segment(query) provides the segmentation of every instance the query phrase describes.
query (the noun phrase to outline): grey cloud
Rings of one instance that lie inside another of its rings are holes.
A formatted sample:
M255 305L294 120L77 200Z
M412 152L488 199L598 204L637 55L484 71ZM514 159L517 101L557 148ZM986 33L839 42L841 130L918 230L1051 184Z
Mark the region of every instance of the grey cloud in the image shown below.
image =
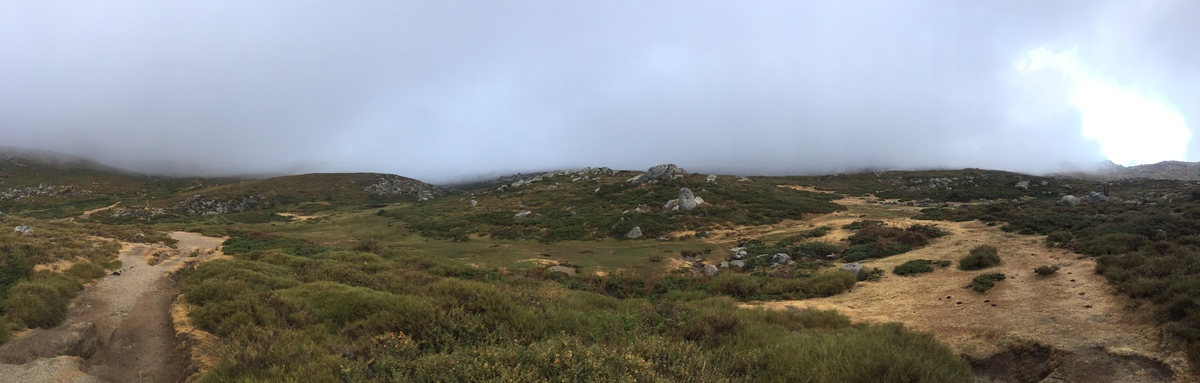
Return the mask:
M6 145L66 151L142 171L209 174L296 171L382 171L441 182L488 173L593 166L639 169L669 161L693 170L756 174L805 174L873 168L984 167L1041 173L1100 161L1095 145L1079 137L1079 119L1062 100L1017 80L1011 64L1022 52L1041 46L1078 50L1085 60L1119 80L1154 89L1188 116L1200 116L1196 92L1200 85L1196 4L1184 1L1147 2L1143 13L1131 13L1126 1L1041 2L863 1L699 2L305 2L0 2L0 66L0 128Z

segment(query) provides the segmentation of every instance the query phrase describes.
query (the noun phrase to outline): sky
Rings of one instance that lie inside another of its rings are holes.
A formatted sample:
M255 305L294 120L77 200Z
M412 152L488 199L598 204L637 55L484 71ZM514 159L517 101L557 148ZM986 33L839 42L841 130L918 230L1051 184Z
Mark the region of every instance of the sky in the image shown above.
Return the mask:
M0 0L0 145L47 150L88 157L113 166L154 174L214 175L360 171L392 173L440 183L513 173L602 166L634 170L671 162L694 172L729 174L818 174L862 170L978 167L1038 174L1088 168L1108 159L1122 165L1200 159L1200 140L1193 139L1200 107L1200 2L1184 0L989 1L843 0L819 1L251 1L112 1Z

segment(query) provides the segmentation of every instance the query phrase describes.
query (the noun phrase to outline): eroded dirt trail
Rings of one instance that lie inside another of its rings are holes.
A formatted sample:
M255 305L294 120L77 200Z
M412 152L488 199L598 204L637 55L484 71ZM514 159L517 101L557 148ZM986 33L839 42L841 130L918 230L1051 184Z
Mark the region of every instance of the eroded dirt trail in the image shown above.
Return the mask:
M0 381L43 382L47 381L176 382L184 379L185 359L177 349L170 314L170 306L178 291L170 275L186 264L211 257L222 240L191 233L175 232L171 236L179 241L178 250L149 245L126 244L120 252L123 268L88 287L73 301L64 323L52 329L30 331L0 347L0 361L10 365L0 365ZM163 261L151 267L146 260L155 254ZM49 366L47 370L39 371L38 366Z
M886 270L880 282L859 283L852 291L828 298L748 304L773 309L834 309L860 322L901 322L911 328L928 332L977 363L977 372L1002 382L1077 381L1100 382L1184 382L1194 378L1186 375L1186 358L1161 344L1161 336L1148 315L1148 310L1114 291L1104 278L1094 273L1095 261L1061 249L1046 248L1043 237L1008 233L978 221L935 223L952 234L935 240L928 246L911 252L882 259L863 261L864 266ZM891 273L893 267L912 259L948 260L956 263L972 248L985 243L999 248L1004 264L982 271L962 271L952 267L914 276L898 276ZM880 219L903 228L914 223L932 224L895 215L900 210L915 216L916 209L898 206L869 205L842 199L851 211L815 218L811 223L836 227L861 219ZM965 288L974 276L987 272L1001 272L1009 277L984 294ZM1032 272L1036 266L1058 263L1063 268L1056 274L1044 278ZM850 233L840 229L824 240L839 240ZM1019 373L1029 374L1022 379L1014 375Z

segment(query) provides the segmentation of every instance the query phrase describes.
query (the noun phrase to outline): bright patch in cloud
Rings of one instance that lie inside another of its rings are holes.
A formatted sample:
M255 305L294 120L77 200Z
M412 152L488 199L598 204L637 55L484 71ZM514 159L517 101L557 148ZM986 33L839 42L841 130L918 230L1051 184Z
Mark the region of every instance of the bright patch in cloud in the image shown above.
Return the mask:
M1098 142L1102 154L1115 163L1123 165L1133 165L1153 163L1168 160L1183 160L1193 133L1186 125L1184 117L1174 105L1146 91L1121 86L1093 71L1079 59L1075 51L1055 53L1042 47L1031 51L1015 63L1017 70L1025 74L1046 69L1057 69L1068 79L1071 87L1069 102L1080 112L1082 120L1082 137Z

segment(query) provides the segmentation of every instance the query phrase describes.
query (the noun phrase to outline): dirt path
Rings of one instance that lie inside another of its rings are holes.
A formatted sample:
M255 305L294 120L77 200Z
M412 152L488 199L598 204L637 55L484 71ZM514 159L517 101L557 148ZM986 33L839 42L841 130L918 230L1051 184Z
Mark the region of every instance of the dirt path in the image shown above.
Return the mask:
M52 329L30 331L0 347L0 361L11 365L0 365L0 381L47 382L103 381L118 382L178 382L184 378L185 359L177 349L169 311L177 290L169 275L188 262L200 261L213 255L208 250L220 245L222 239L204 237L197 234L177 232L170 234L179 241L178 250L153 267L146 263L148 252L160 252L165 248L148 245L126 244L121 251L122 268L85 289L72 303L65 322ZM51 360L71 361L70 356L83 359L75 371L63 370L63 363L46 363ZM39 370L37 366L50 366L58 370L44 369Z
M918 330L929 332L961 354L977 362L977 372L994 367L995 371L981 371L986 376L1002 376L993 381L1182 382L1195 378L1186 375L1186 362L1181 354L1163 346L1147 310L1115 292L1102 276L1094 274L1094 260L1060 249L1048 249L1044 244L1044 237L1012 234L978 221L935 223L952 234L935 240L928 246L905 254L863 262L865 267L877 267L886 271L880 282L860 283L849 293L818 299L758 303L747 305L775 309L834 309L860 322L900 322ZM1005 264L983 271L961 271L953 267L908 277L891 274L893 267L912 259L948 260L957 263L972 247L986 243L998 247ZM851 210L816 218L809 223L837 227L859 219L880 219L901 227L929 221L913 221L905 216L916 213L916 209L896 206L871 205L842 200ZM1008 278L983 295L965 287L974 276L987 272L1004 272ZM1053 263L1063 267L1057 274L1045 277L1035 275L1034 267ZM827 238L837 240L849 234L839 228ZM1021 372L1033 371L1026 379L1004 377Z

